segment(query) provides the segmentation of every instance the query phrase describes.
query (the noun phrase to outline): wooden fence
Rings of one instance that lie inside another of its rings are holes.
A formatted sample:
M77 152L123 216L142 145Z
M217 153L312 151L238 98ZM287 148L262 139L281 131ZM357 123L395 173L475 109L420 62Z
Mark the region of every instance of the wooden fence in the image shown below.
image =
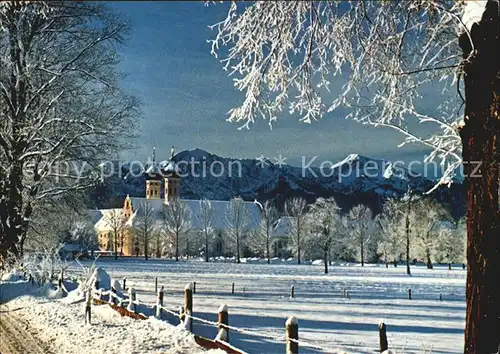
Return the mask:
M156 303L146 303L137 299L137 294L133 287L126 288L126 279L123 279L123 290L127 292L127 296L120 297L114 287L109 290L100 289L97 281L91 295L86 295L85 321L90 323L91 299L98 305L107 304L124 316L136 319L147 319L146 315L138 312L138 306L142 305L152 310L156 318L162 319L164 312L177 317L187 331L193 332L193 320L217 328L217 335L213 340L194 334L196 342L201 346L207 349L220 349L232 354L244 354L245 352L229 344L230 332L235 332L264 338L278 342L283 342L286 354L299 354L299 347L307 347L318 350L324 353L331 353L338 352L334 349L324 347L305 341L299 340L299 321L294 315L285 320L284 336L240 328L229 325L229 314L228 307L223 303L218 309L218 319L216 323L193 315L193 294L196 290L196 282L187 284L184 290L184 305L178 311L164 307L164 286L158 287L158 279L155 277ZM379 352L388 351L387 328L385 323L380 322L378 326L379 338ZM295 288L293 284L290 289L290 298L295 298ZM344 288L344 298L349 299L349 290ZM408 289L408 299L411 300L411 289ZM231 293L234 294L234 284L232 282Z

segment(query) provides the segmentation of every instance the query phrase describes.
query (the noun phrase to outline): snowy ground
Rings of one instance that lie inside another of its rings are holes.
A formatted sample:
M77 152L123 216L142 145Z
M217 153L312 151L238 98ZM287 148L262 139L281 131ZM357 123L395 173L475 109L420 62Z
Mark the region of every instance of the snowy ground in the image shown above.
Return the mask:
M301 347L300 353L337 352L360 353L375 353L378 347L378 323L382 319L386 322L390 349L398 353L463 353L463 337L465 306L465 272L459 266L450 271L445 267L437 267L432 270L421 267L412 267L412 277L406 275L405 267L401 266L397 268L381 266L339 265L330 267L330 274L324 276L322 266L279 264L257 264L207 263L197 261L143 260L131 258L116 261L112 259L100 259L97 264L117 279L127 278L127 285L137 289L137 299L154 304L154 278L158 277L159 285L165 285L165 307L175 309L183 304L183 291L186 283L196 281L196 293L194 297L194 316L213 321L217 320L217 308L222 304L228 304L230 325L281 339L284 335L284 323L289 316L294 315L299 319L299 339L327 350ZM284 343L256 335L242 334L230 332L230 343L250 353L284 353ZM216 328L194 321L194 332L212 338L216 335ZM295 288L295 298L290 300L289 293L292 283ZM349 289L349 299L343 299L344 288ZM231 294L231 282L235 282L235 295ZM75 264L71 268L73 272L79 272L79 266ZM412 300L408 300L408 288L412 289ZM439 300L441 293L444 301Z
M50 298L55 292L41 288L37 288L24 281L20 282L0 283L0 298L6 302L11 296L18 296L0 306L1 329L0 351L5 350L5 353L38 353L47 352L59 354L66 353L112 354L125 353L166 353L170 354L193 353L202 353L225 354L219 350L207 351L197 345L192 335L183 329L177 328L168 323L151 318L143 321L123 317L106 305L92 307L92 326L84 325L84 303L67 303L68 298L58 299ZM31 294L19 296L20 291ZM40 344L47 348L40 351Z

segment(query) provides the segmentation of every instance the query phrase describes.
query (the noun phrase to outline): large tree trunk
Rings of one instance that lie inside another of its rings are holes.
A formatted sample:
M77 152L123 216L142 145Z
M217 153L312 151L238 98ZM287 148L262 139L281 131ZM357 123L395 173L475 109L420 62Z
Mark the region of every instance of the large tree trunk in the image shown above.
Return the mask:
M29 203L24 203L22 190L23 188L21 179L22 173L22 167L19 165L13 166L8 176L0 176L0 258L7 259L9 255L18 258L22 257L24 243L27 231L29 217L31 216L32 210Z
M465 90L466 101L465 106L465 125L460 132L463 145L463 156L468 209L467 216L467 265L465 353L498 353L500 343L500 288L498 284L500 277L500 222L499 197L500 91L500 54L498 2L489 0L480 23L473 25L471 32L474 48L472 48L467 33L460 36L460 45L463 50Z

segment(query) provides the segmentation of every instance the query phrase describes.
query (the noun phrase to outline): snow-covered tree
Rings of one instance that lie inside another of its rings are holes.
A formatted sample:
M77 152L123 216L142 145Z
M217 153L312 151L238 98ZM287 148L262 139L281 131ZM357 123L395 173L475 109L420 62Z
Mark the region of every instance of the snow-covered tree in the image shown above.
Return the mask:
M350 209L348 219L348 227L351 231L351 243L357 248L361 266L364 266L364 263L372 247L372 242L375 237L375 221L373 218L373 213L371 209L365 205L359 204Z
M250 216L249 211L243 200L239 196L231 199L226 212L226 219L228 226L228 231L226 234L229 240L228 245L234 252L236 256L236 262L240 264L240 254L245 242L245 237L248 233L248 228L250 221Z
M199 225L202 228L199 230L202 235L204 242L204 246L205 262L209 262L210 241L213 239L215 216L214 210L211 201L203 198L199 203L200 203L198 211L195 216Z
M395 268L397 266L397 262L402 254L404 253L403 248L405 237L405 220L402 208L403 204L397 199L388 199L385 204L383 212L376 216L376 220L380 227L381 236L379 240L378 249L384 258L384 262L393 262Z
M106 222L111 230L112 235L113 239L113 249L115 256L115 260L118 260L118 255L119 249L121 254L123 254L124 229L125 224L127 220L124 215L122 209L112 209L104 213L104 218Z
M221 57L224 67L234 78L236 88L246 93L243 103L230 111L229 120L248 128L257 116L273 123L286 107L291 114L299 114L303 122L312 122L341 106L349 108L349 116L364 123L396 130L405 137L404 143L420 142L433 150L427 160L438 158L448 164L440 183L449 183L454 172L463 160L468 204L468 265L465 352L497 352L500 341L500 289L495 283L500 277L500 222L498 144L500 133L498 118L500 107L500 41L498 34L499 0L471 1L403 0L399 1L259 1L251 3L232 2L226 18L212 27L218 31L212 43L212 53ZM427 90L433 84L436 95L442 93L434 111L430 110L423 91ZM336 74L346 79L341 89L331 84Z
M325 198L318 198L310 207L307 213L307 218L306 220L308 237L307 242L313 247L321 250L324 264L324 271L326 275L328 272L329 257L331 248L334 241L336 241L338 236L337 230L341 225L341 221L339 213L340 209L333 198L323 199Z
M142 202L138 207L138 213L134 217L134 231L136 239L137 245L142 244L143 247L145 260L148 260L150 250L149 249L150 244L155 234L159 234L159 229L155 215L156 212L154 208L150 203L146 202Z
M438 242L436 249L436 261L443 263L448 263L451 270L451 264L458 262L462 263L465 257L466 235L465 223L461 221L455 223L452 227L441 228L439 231Z
M439 238L440 234L438 228L440 223L444 221L450 222L451 218L448 211L444 207L434 200L427 198L420 198L414 202L411 214L412 216L412 231L414 234L414 240L420 257L425 258L428 270L433 268L432 259L435 257L436 249L439 243Z
M191 211L186 202L179 199L174 199L164 205L164 210L163 214L164 218L165 235L169 241L173 241L175 249L175 256L177 262L179 260L180 252L180 243L183 237L187 237L187 234L191 226Z
M75 2L10 1L0 3L0 145L0 248L2 258L7 252L22 254L33 211L49 199L69 195L93 185L97 177L99 163L128 144L127 136L132 131L137 110L136 100L124 94L118 87L120 75L116 69L118 61L116 44L121 43L127 27L125 22L101 3Z
M297 264L301 265L301 251L305 244L305 221L307 209L307 205L305 199L299 197L296 197L286 200L285 205L285 211L286 215L292 217L292 223L290 233L290 240L289 245L292 251L296 254L297 260Z
M249 246L252 250L261 254L264 254L267 259L267 263L270 264L271 252L271 242L278 225L279 215L277 210L270 201L267 201L262 204L258 201L254 201L259 205L260 211L260 222L258 228L254 230L250 234Z
M70 239L71 242L80 245L80 248L84 251L94 250L98 246L97 237L96 233L92 224L86 219L80 219L76 220L69 231Z

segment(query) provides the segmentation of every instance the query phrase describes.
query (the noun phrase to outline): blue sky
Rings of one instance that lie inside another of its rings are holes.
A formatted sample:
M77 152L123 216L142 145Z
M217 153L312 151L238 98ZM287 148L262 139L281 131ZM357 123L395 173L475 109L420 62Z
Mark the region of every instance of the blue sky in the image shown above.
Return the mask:
M300 165L302 156L319 156L318 160L337 161L352 153L381 158L407 161L415 159L421 160L427 152L421 145L414 145L403 148L396 147L402 140L402 135L387 129L369 127L345 119L345 111L339 110L324 117L321 121L310 124L299 123L298 117L284 117L270 130L266 121L258 121L250 130L238 131L238 125L226 122L227 111L241 102L242 94L235 89L219 61L210 54L210 44L206 42L216 34L207 26L224 18L228 4L217 4L206 7L202 2L114 2L111 6L130 19L132 29L129 39L120 50L122 58L120 68L127 76L123 83L124 88L139 97L143 104L143 118L139 125L137 148L123 153L121 158L129 160L145 160L150 155L152 143L156 145L158 159L168 158L172 144L178 150L200 148L224 157L253 158L262 155L271 158L280 154L287 158L287 163Z

